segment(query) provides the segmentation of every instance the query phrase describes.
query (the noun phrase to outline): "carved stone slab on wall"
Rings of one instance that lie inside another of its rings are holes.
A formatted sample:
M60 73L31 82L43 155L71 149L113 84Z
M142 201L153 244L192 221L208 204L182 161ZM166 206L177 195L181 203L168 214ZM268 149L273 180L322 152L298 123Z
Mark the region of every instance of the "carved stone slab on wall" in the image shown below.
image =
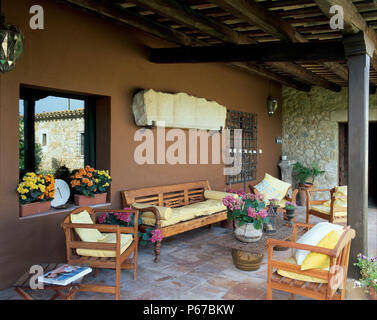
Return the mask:
M139 92L134 97L132 107L136 125L141 126L151 126L154 120L158 126L162 121L165 122L165 127L170 128L186 128L206 130L218 130L225 128L225 124L227 111L226 107L221 105L216 102L207 100L203 98L199 98L183 93L178 93L174 94L155 91L151 89L147 89Z

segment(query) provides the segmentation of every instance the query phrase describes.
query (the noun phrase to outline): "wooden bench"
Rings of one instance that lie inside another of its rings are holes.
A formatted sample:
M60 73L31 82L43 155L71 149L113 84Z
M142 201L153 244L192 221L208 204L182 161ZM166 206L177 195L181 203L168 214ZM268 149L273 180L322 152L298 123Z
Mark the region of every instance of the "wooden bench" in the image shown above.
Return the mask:
M207 180L186 183L169 185L150 187L122 191L123 208L130 207L135 203L140 203L175 208L199 202L206 200L204 196L205 190L211 190L210 184ZM206 216L201 216L193 219L168 226L161 227L161 223L160 214L157 208L151 207L139 209L140 213L145 212L153 212L156 219L155 229L160 229L164 238L170 237L187 231L216 223L222 221L227 220L227 210L222 211ZM161 241L155 242L155 262L160 262L160 255ZM153 228L152 226L144 225L147 228Z

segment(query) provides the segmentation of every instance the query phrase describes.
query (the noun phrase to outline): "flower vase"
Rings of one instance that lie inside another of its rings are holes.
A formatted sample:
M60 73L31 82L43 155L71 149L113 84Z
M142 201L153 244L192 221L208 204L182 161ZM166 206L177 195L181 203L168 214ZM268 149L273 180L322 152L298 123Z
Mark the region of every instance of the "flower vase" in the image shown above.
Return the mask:
M94 197L76 194L74 195L75 205L80 206L84 206L93 205L102 204L106 203L107 198L107 194L106 192L104 193L99 193L94 195Z
M256 229L255 228L253 223L245 223L241 226L239 225L239 221L235 221L235 236L239 241L248 243L255 242L259 241L261 239L262 235L262 228L258 230Z
M295 209L285 209L286 213L286 217L288 221L287 220L286 226L292 227L293 225L293 221L295 217Z

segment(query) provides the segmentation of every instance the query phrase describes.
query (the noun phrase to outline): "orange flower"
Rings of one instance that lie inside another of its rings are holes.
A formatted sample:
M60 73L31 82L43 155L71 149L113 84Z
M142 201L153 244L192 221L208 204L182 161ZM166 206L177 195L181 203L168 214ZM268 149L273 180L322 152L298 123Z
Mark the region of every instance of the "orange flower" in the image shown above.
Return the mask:
M88 185L90 188L93 184L93 182L91 181L90 182L89 180Z
M44 194L42 194L37 198L40 199L42 200L44 198Z
M78 173L76 173L74 177L76 179L81 179L82 178L82 174Z
M87 175L89 178L93 176L92 175L89 171L87 174Z
M53 198L54 196L54 192L50 192L49 195L50 198Z

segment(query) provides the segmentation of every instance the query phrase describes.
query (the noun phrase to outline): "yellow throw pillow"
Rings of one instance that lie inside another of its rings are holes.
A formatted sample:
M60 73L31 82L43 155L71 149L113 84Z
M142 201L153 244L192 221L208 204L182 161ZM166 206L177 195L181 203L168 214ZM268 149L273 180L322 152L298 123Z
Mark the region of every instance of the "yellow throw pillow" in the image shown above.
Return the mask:
M88 242L96 242L103 237L102 233L98 230L97 229L79 228L75 228L76 233L78 234L81 240L81 241ZM93 224L93 220L91 218L90 214L85 210L79 213L70 215L72 224L73 223L88 224Z
M132 204L132 206L137 209L141 209L151 207L157 208L160 214L160 219L163 220L169 220L171 217L173 213L171 208L169 207L155 206L155 205L140 203L136 203ZM143 212L142 215L144 217L156 218L153 212L149 211L150 212Z
M227 196L233 196L234 198L238 198L238 195L233 193L224 192L220 191L209 190L205 190L204 195L205 198L209 200L222 200Z
M264 178L260 183L255 186L258 192L264 195L265 200L274 199L282 200L286 194L287 194L288 190L291 186L290 184L280 180L266 173Z
M329 268L330 264L330 258L328 255L315 252L310 252L302 263L301 266L301 270L318 269L324 269ZM343 231L333 230L326 235L316 246L329 249L334 249L340 238Z

